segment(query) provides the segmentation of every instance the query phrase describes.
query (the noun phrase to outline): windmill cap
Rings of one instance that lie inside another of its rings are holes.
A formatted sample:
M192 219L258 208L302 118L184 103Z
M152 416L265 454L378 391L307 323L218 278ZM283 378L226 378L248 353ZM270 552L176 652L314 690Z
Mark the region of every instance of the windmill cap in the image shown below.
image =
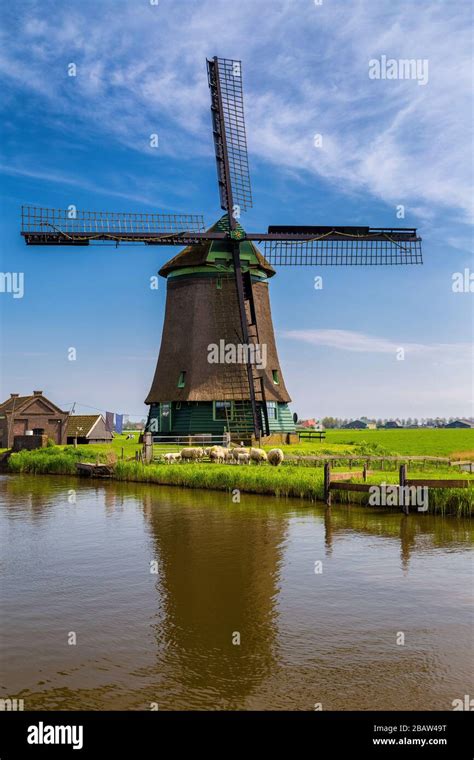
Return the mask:
M214 266L214 258L219 258L219 254L229 258L232 252L231 242L226 240L216 240L188 246L162 266L158 274L166 278L172 271L190 267ZM252 269L259 269L264 272L267 278L272 277L275 273L274 269L261 253L253 242L244 239L240 244L241 257L245 257L246 261ZM227 215L223 215L207 232L228 232L229 228ZM242 227L237 223L237 229L245 233Z

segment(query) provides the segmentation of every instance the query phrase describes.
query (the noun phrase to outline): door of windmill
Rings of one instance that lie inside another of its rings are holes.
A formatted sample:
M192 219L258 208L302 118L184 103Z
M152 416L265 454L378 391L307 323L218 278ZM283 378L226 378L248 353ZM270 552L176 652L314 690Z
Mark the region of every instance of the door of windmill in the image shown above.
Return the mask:
M160 432L163 434L169 433L171 429L171 403L160 403Z

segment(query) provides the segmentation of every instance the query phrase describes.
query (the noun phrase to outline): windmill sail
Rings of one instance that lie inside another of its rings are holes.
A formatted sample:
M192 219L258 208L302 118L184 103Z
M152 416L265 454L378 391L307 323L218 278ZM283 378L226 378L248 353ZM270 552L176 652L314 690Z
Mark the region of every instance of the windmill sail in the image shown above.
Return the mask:
M208 61L208 80L211 93L211 111L221 207L232 214L236 205L241 212L252 207L252 201L243 103L242 74L241 61L215 58Z
M350 227L269 227L269 233L263 239L265 256L271 264L282 266L335 265L361 265L366 266L422 264L421 239L414 228L388 228Z
M203 232L205 228L202 215L190 214L134 213L101 212L77 210L73 207L61 210L38 207L22 206L22 224L21 233L28 244L37 244L86 245L91 241L112 241L153 242L156 237L156 243L161 236L165 239L169 236L180 235L185 236ZM182 243L182 237L177 239L175 243Z

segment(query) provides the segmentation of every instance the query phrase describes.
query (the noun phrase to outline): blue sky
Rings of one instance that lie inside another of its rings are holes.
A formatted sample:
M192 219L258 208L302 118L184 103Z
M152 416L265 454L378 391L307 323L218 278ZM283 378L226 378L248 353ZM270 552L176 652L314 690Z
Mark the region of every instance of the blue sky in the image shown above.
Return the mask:
M155 292L148 280L177 249L135 247L27 248L19 236L21 204L122 211L168 211L202 213L210 224L219 216L205 59L214 55L242 60L254 208L241 219L247 229L264 231L268 224L358 224L418 227L425 243L423 267L281 268L271 283L272 308L282 367L295 410L302 416L383 417L467 416L472 414L472 292L452 292L453 273L473 270L471 221L472 165L470 2L396 2L365 0L257 0L158 0L69 1L26 1L1 10L0 69L3 81L1 182L2 272L24 272L24 298L0 292L2 359L1 397L40 388L57 403L142 415L158 352L165 299L165 280ZM428 60L429 77L424 86L412 79L369 79L369 60L381 58ZM151 133L159 134L159 149L149 147ZM314 276L323 275L323 290L314 289ZM68 348L76 348L77 361L68 361ZM70 62L77 66L77 77L67 76ZM405 206L405 219L396 219L398 205ZM322 147L314 147L314 134L322 134ZM405 360L396 359L399 347L405 350Z

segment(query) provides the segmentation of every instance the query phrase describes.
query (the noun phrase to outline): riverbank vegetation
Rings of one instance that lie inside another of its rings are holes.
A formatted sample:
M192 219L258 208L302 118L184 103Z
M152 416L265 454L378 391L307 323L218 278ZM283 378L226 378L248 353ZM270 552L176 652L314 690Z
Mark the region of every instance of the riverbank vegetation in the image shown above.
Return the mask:
M322 501L324 497L324 466L308 462L300 463L285 461L281 467L275 468L268 465L239 466L226 464L220 465L209 462L166 464L160 462L144 465L131 457L122 459L110 447L84 445L76 447L50 447L33 451L24 451L11 455L8 462L9 472L20 473L75 475L77 462L98 462L110 465L113 478L122 481L140 482L208 489L301 498L313 501ZM421 470L417 465L410 464L410 477L419 477L425 479L472 479L473 487L465 489L429 489L429 512L470 516L474 508L474 475L444 466L433 467L426 463ZM397 484L399 472L387 461L385 470L374 470L368 475L367 482L375 484ZM334 491L333 502L346 503L367 503L367 494L355 492ZM347 471L347 464L336 456L332 472ZM361 482L361 472L355 469L353 482Z

